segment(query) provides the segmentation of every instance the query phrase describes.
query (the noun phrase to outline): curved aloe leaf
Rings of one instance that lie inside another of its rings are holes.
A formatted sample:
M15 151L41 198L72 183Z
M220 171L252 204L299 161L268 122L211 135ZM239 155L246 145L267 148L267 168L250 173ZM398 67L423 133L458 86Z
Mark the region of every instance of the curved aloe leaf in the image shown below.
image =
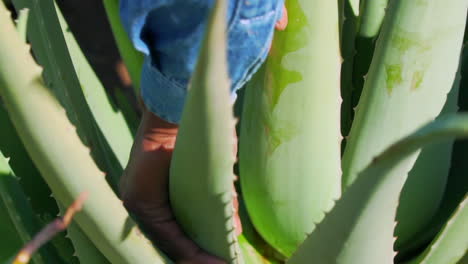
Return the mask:
M170 179L170 190L171 204L177 219L184 229L186 233L204 249L232 263L243 263L234 229L233 212L233 183L234 179L233 168L235 160L233 152L235 144L233 136L235 124L229 90L230 84L227 73L226 34L226 0L220 0L216 3L209 21L206 38L202 47L197 66L191 81L187 100L180 125L176 146L171 164Z
M27 153L18 136L3 106L0 106L0 122L1 126L0 133L0 149L6 156L10 157L8 163L17 178L20 186L28 200L38 225L37 231L50 222L58 215L58 208L56 202L51 196L51 192ZM73 259L74 250L69 240L65 237L64 233L60 233L52 239L51 243L64 263L76 263L76 259Z
M6 218L2 217L2 224L9 223L13 225L8 227L10 232L14 233L16 236L10 237L11 241L7 241L13 245L20 245L11 252L7 252L10 256L15 254L21 248L23 244L27 243L40 229L39 224L18 182L1 151L0 154L0 208L6 210L2 212ZM32 257L35 264L43 264L57 261L59 260L53 258L48 249L43 249ZM8 234L2 234L2 240L6 240L9 238L3 236Z
M468 169L468 163L465 161L468 156L468 140L456 140L451 155L450 172L446 179L442 177L437 181L444 180L442 183L445 187L443 196L439 206L435 214L424 220L425 224L421 224L417 228L412 230L410 226L408 230L401 231L400 234L410 230L412 234L417 230L421 232L412 236L410 241L403 248L400 244L400 237L396 242L395 248L399 251L395 261L398 261L407 257L420 248L432 240L452 214L465 195L468 191L468 177L465 176ZM462 58L461 69L461 74L457 74L457 79L454 88L457 87L457 82L460 82L459 93L459 103L461 112L468 110L468 81L468 50L465 45ZM429 199L438 198L433 196L434 190L426 190L426 188L409 188L405 191L408 198L404 201L411 202L417 200L426 204ZM412 209L408 208L408 212L399 212L409 220L422 217L419 213L407 213ZM429 179L430 174L424 175L424 171L421 170L420 181L425 181L438 180L434 178ZM420 192L431 193L431 197L424 195L414 197L412 192L416 193ZM445 159L444 154L432 153L438 157ZM399 199L402 201L405 190L405 186ZM433 164L423 166L427 169L433 167ZM398 235L399 224L396 228L396 235ZM401 204L398 211L402 210ZM415 181L414 184L422 184ZM431 207L426 206L425 210ZM423 209L420 207L415 210ZM397 220L399 217L397 211ZM448 101L451 100L450 95Z
M453 140L449 139L444 142L437 143L423 149L420 153L413 167L409 173L407 181L402 190L396 219L397 223L395 231L396 240L394 248L398 251L405 251L409 248L417 248L428 242L418 237L418 233L427 230L427 226L431 221L438 210L444 194L451 163L451 157L453 146ZM460 73L458 72L451 91L448 95L446 103L439 116L456 113L458 109L458 100L460 84ZM429 198L427 193L431 193Z
M102 151L101 156L109 166L107 166L114 182L117 182L118 178L122 172L122 168L127 164L130 149L133 142L133 137L132 132L126 122L125 118L115 105L109 98L102 84L91 67L74 37L58 7L55 5L56 12L70 57L83 94L88 105L95 122L92 123L96 131L97 146L94 146ZM117 160L112 160L114 155Z
M83 191L89 192L89 199L80 214L76 215L76 221L86 234L106 257L113 263L165 263L165 260L139 232L131 219L97 167L89 156L89 150L83 146L66 116L65 112L57 101L43 85L41 79L41 70L34 62L30 56L28 48L19 38L5 8L0 5L0 35L3 36L0 42L0 93L12 120L28 152L53 192L58 201L63 204L68 204Z
M360 15L358 25L358 31L356 39L356 54L353 67L352 80L354 88L352 105L353 107L357 105L362 91L365 77L368 72L374 52L376 40L380 31L383 20L385 16L387 6L389 0L362 0L360 7Z
M44 68L43 76L47 85L57 96L66 109L68 117L77 128L78 133L85 144L89 146L98 165L105 171L112 186L116 188L118 180L127 161L128 155L132 141L132 135L121 113L116 113L114 107L106 96L104 89L85 59L68 28L53 0L43 0L39 1L27 0L14 0L13 3L17 11L24 8L29 8L28 39L32 45L35 57Z
M5 207L0 202L0 234L2 234L2 238L0 241L0 262L13 256L21 247L24 244L19 237L17 233L13 223Z
M468 205L468 196L465 196L464 200L462 201L457 209L436 238L426 250L416 259L409 263L420 264L456 264L468 251Z
M344 0L339 1L340 6L341 32L341 53L343 61L341 71L341 96L343 100L341 108L341 127L342 135L348 135L351 126L354 113L352 97L353 91L354 89L352 81L354 58L356 53L355 44L355 40L358 28L359 2L361 1Z
M76 251L75 254L78 259L79 259L80 263L107 264L111 264L96 247L88 237L84 233L80 228L76 222L71 222L67 229L69 239L71 240ZM60 206L62 216L66 209L64 206Z
M362 0L360 4L359 31L359 35L363 37L372 38L376 38L379 32L383 21L385 16L385 10L387 7L389 0Z
M242 234L238 238L240 247L244 257L245 263L279 264L283 263L286 258L279 253L270 246L258 233L255 229L246 210L244 201L241 193L239 196L239 216L241 220L242 224Z
M245 96L240 142L240 180L247 209L254 225L264 239L276 249L289 257L312 230L315 223L320 221L326 211L332 207L334 199L340 196L340 144L341 140L340 127L340 66L338 1L320 0L291 0L286 2L290 19L287 29L283 32L276 32L268 60L248 86Z
M359 264L392 263L395 255L393 251L393 230L395 225L394 221L400 193L402 187L407 178L407 172L408 168L399 166L409 156L420 148L430 144L456 137L463 137L468 138L468 114L450 116L431 123L418 130L405 139L400 140L375 158L369 166L361 172L358 178L344 193L341 199L337 201L335 206L287 263L324 263Z
M444 0L421 0L415 1L395 0L390 3L371 67L357 111L343 159L343 186L348 186L356 179L357 173L367 166L375 155L382 151L397 139L413 130L424 123L434 119L441 111L454 80L462 44L467 12L468 2L464 0L455 0L448 2ZM452 19L441 19L448 17Z

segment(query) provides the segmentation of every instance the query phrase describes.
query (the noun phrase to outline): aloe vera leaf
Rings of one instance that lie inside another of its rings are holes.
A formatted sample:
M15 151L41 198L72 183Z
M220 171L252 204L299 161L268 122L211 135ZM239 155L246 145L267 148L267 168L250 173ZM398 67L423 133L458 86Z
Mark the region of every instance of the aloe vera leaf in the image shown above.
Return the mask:
M446 96L453 83L458 64L466 18L466 11L468 4L465 0L456 0L448 2L441 0L433 0L409 1L395 0L390 2L371 66L358 107L348 143L343 158L343 187L349 186L357 177L357 173L370 163L373 157L398 139L424 123L434 119L440 112L446 100Z
M240 138L240 180L248 212L256 229L266 241L282 254L289 256L313 229L315 223L320 221L326 211L332 207L334 199L340 196L340 143L342 138L340 131L340 73L341 61L339 45L338 2L325 0L292 0L285 3L290 17L288 28L283 32L276 32L270 54L265 64L254 77L246 90Z
M399 163L404 162L414 152L427 145L456 137L463 137L468 138L468 115L464 114L446 116L424 126L405 138L392 145L381 154L375 157L370 165L362 171L356 181L346 190L341 198L299 249L287 263L351 263L369 264L382 263L393 263L394 253L393 248L394 236L393 238L394 221L400 193L402 187L407 178L407 172L410 168L399 166Z
M242 192L239 195L239 215L242 225L242 234L238 238L240 247L243 254L244 259L246 263L265 263L278 264L283 263L286 258L274 249L267 243L263 239L258 233L255 229L252 223L245 207L245 203L242 197Z
M4 155L9 156L8 165L15 174L24 196L31 208L34 221L37 227L30 232L40 231L40 227L45 226L57 216L58 210L55 200L51 196L51 192L46 184L24 148L3 106L4 105L0 105L0 149ZM64 233L60 233L51 240L50 245L46 246L48 252L54 254L60 258L60 262L71 263L75 263L72 256L74 250L68 239L66 239ZM0 232L2 235L5 234L5 240L8 245L16 245L13 238L6 240L7 233ZM4 209L1 210L6 216L9 212ZM22 246L21 245L14 249L17 250ZM9 226L13 229L13 224ZM21 243L26 243L26 240Z
M468 252L462 257L462 259L458 260L460 261L456 263L458 264L467 264L468 262Z
M353 107L357 105L363 89L364 81L368 72L373 56L375 48L376 40L380 31L388 3L389 0L362 0L360 7L360 15L358 25L358 31L355 44L356 48L356 54L353 67L352 82L355 89L353 93L352 105Z
M104 0L103 2L104 6L107 16L109 22L118 48L124 62L127 68L131 78L133 87L137 95L139 94L141 74L144 57L142 53L138 52L134 47L131 41L125 31L120 19L119 10L119 0Z
M4 36L0 42L0 93L15 127L29 154L50 187L58 201L63 204L69 204L81 193L85 191L89 192L89 199L81 212L76 215L75 219L80 227L111 263L168 263L167 259L159 253L143 235L137 230L136 226L106 181L103 175L92 160L89 154L89 149L83 146L75 132L75 128L71 125L62 107L48 89L44 87L41 78L41 69L35 63L31 57L27 46L20 40L5 8L0 5L0 35Z
M352 96L354 88L352 83L354 58L356 53L355 44L355 40L357 32L357 26L359 11L357 6L359 6L359 1L358 1L342 0L340 3L342 11L341 12L342 25L341 32L341 55L343 60L341 70L341 96L343 101L341 107L341 129L342 135L348 135L354 115L354 110L352 100ZM343 141L344 146L345 141Z
M0 233L2 237L0 241L0 260L4 260L12 256L21 248L24 243L16 230L15 225L12 220L8 211L3 202L3 197L0 197ZM0 158L0 186L3 186L5 177L11 177L11 171L6 167L7 163L3 160L4 158L2 155ZM6 193L1 196L9 195L7 191Z
M15 176L18 178L18 182L27 198L37 220L39 226L44 226L54 220L58 213L58 208L56 202L51 196L51 191L28 155L17 134L14 127L3 106L0 106L0 122L1 126L0 133L0 149L5 155L9 157L9 166L15 172ZM69 240L65 237L64 233L60 233L53 238L50 243L55 249L57 253L61 258L61 262L70 263L75 263L72 256L74 250Z
M20 243L20 247L16 248L15 251L18 251L25 243L29 242L36 233L40 231L41 227L31 207L16 178L10 168L7 161L0 151L0 206L9 216L9 222L14 225L9 228L13 228L17 238L13 237L11 242L14 246L16 243ZM36 264L57 263L59 262L59 258L52 252L50 247L45 247L32 257L32 262ZM13 255L17 252L9 252L9 255ZM2 235L2 240L7 238Z
M387 7L389 0L363 0L360 2L359 31L359 35L364 37L371 38L376 38L379 32L385 16L385 10Z
M468 250L468 205L467 207L468 200L468 196L465 197L449 220L447 222L444 227L433 242L431 244L420 256L410 263L419 264L456 264L465 254Z
M76 222L72 221L67 228L67 236L72 242L75 249L74 255L79 259L80 263L106 264L110 263L96 247L88 237L84 233L80 228ZM62 205L59 205L62 217L65 212L67 208Z
M68 236L76 249L76 253L75 253L77 257L80 261L82 263L105 264L109 264L110 263L89 239L79 227L76 223L72 222L68 228Z
M468 170L468 164L466 161L466 157L468 157L468 139L455 141L452 153L452 158L450 172L448 176L445 191L437 213L430 218L429 224L423 226L420 233L415 235L416 241L406 247L399 249L399 254L396 259L404 258L407 254L417 249L417 247L432 240L452 214L465 195L468 191L468 177L466 177L466 173ZM460 108L459 112L468 111L468 50L465 43L462 59L461 76L460 84L459 101Z
M115 101L123 115L130 130L132 135L135 135L139 126L140 118L137 112L132 104L129 99L127 94L121 89L115 89L113 93L115 97Z
M23 41L26 42L27 34L27 25L29 13L29 9L23 9L19 11L18 18L16 22L17 29Z
M0 261L7 259L15 254L19 248L23 245L23 243L17 234L12 221L10 218L8 213L2 203L0 203L0 234L2 235L2 239L0 241Z
M117 182L122 172L122 168L127 164L129 154L133 141L133 135L122 113L110 99L103 86L85 57L75 39L57 5L55 5L57 16L59 20L64 38L70 54L77 77L81 86L82 92L85 98L95 122L93 122L97 131L98 139L96 142L101 145L97 147L102 150L102 156L110 166L108 166L114 182ZM114 155L117 160L112 160Z
M119 114L108 115L101 109L108 109L106 113L112 113L113 107L104 96L102 85L96 78L89 66L83 58L80 50L71 42L72 36L69 32L64 36L63 32L69 29L65 27L61 28L65 21L59 19L54 0L46 0L37 1L29 0L14 0L13 3L17 11L24 8L29 8L28 38L31 44L38 63L44 67L43 76L47 86L54 92L66 109L68 117L77 128L80 136L84 143L90 147L92 154L99 166L105 171L109 181L115 189L128 155L131 134L122 117L118 117ZM103 130L103 125L112 120L112 127L107 126ZM107 121L97 126L97 121L107 120ZM93 100L97 95L102 97ZM66 45L70 45L70 50Z
M233 211L233 183L234 179L233 168L235 160L233 152L235 142L233 135L235 127L235 123L229 91L230 85L227 69L226 36L226 0L216 1L208 23L207 32L191 82L186 103L184 108L170 170L170 192L171 204L178 222L182 225L185 232L200 246L209 252L231 263L243 263L234 228Z
M422 246L424 242L430 242L423 239L419 239L417 234L427 229L427 225L431 222L439 207L444 194L448 176L450 171L451 157L453 146L453 139L428 146L421 151L413 167L410 171L406 182L402 190L400 197L400 204L398 208L396 217L397 225L395 231L396 240L394 248L398 251L406 251L406 248L416 248ZM458 101L460 82L460 72L457 72L456 77L451 90L447 96L447 100L439 116L456 113L458 109ZM428 193L432 194L428 197Z
M0 133L0 149L4 154L6 156L10 157L9 161L9 165L15 174L24 192L30 200L31 207L40 220L43 225L45 225L54 219L58 213L58 209L54 199L50 197L51 193L50 190L42 178L39 172L28 155L17 134L13 125L4 108L0 105L0 122L1 126Z

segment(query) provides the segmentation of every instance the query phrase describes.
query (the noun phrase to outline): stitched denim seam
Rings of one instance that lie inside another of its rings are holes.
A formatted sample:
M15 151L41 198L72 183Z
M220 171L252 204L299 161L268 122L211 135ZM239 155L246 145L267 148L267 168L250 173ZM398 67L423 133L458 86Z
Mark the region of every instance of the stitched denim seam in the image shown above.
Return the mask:
M249 18L241 18L237 19L243 24L250 24L251 22L255 22L260 20L264 20L270 16L275 15L277 11L275 10L273 10L261 15Z
M171 78L167 76L160 70L158 66L154 64L153 60L151 57L151 55L149 55L150 59L150 64L149 64L151 68L159 73L160 77L161 77L166 81L169 83L173 84L177 88L184 90L187 90L182 86L181 86L175 78Z
M230 32L236 23L235 23L238 19L240 15L241 10L241 6L240 6L243 1L240 1L236 3L236 5L235 10L232 17L228 23L227 28L227 32Z

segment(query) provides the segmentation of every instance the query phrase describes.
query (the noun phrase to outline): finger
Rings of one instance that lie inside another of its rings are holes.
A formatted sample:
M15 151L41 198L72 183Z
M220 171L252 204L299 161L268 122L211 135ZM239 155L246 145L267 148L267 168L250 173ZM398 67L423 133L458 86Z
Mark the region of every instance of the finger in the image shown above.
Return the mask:
M286 8L283 4L283 11L282 16L276 23L275 28L280 31L281 31L285 30L288 24L288 13Z

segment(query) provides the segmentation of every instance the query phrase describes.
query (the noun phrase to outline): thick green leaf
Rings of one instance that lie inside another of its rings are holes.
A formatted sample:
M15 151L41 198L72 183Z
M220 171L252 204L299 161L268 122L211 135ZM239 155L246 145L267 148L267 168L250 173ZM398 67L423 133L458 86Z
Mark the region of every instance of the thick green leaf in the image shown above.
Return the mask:
M0 262L13 256L21 247L23 243L17 233L13 223L9 216L8 212L0 201L0 234L2 235L2 239L0 241Z
M340 72L341 64L339 36L338 1L320 0L292 0L286 2L290 19L287 29L282 32L276 32L268 60L247 87L245 97L240 139L240 180L247 209L254 225L264 239L276 249L289 257L312 230L315 223L320 221L340 194L340 144L341 140L340 127Z
M0 93L15 127L29 154L50 187L58 201L62 204L69 204L81 193L85 191L89 192L89 198L83 209L75 218L80 227L106 257L113 263L166 263L165 259L140 233L124 208L89 155L89 149L84 147L67 117L64 110L48 89L44 87L41 78L41 70L35 63L31 57L27 46L19 38L5 8L0 4L0 34L2 38L0 42Z
M312 263L373 264L377 263L381 264L392 263L395 255L393 251L393 230L395 225L394 221L400 193L402 187L407 178L408 167L399 166L401 162L406 162L407 157L422 147L455 137L468 137L468 114L448 116L433 122L416 131L408 137L397 142L374 159L370 165L365 169L337 202L335 206L289 261L288 263Z
M76 255L82 264L86 263L101 264L110 264L110 263L97 248L89 239L83 232L75 222L72 222L68 228L68 235L74 246L76 250Z
M465 253L464 257L456 264L467 264L468 262L468 252L466 253Z
M468 205L468 196L465 196L464 200L460 204L458 208L432 243L418 258L411 262L415 264L456 264L465 254L468 250Z
M466 162L468 155L468 140L468 139L455 141L452 154L452 158L450 172L448 177L444 194L437 213L431 218L429 224L422 226L419 234L415 235L411 244L406 247L399 249L399 255L397 256L397 260L403 258L413 251L417 250L422 244L426 244L432 240L452 214L468 191L468 177L466 177L466 173L468 170L468 162ZM468 110L468 50L465 43L462 62L461 80L459 100L460 109L459 111L463 112ZM428 198L426 194L426 199Z
M5 155L9 157L9 165L14 172L19 181L21 188L28 200L33 212L39 227L47 224L57 217L59 211L56 202L51 196L51 191L28 155L17 134L14 127L3 106L0 106L0 122L1 126L0 133L0 149ZM76 263L76 259L73 258L74 249L69 240L66 238L64 233L60 233L53 238L51 243L64 263Z
M186 233L204 249L232 263L243 263L234 229L233 184L234 178L233 169L235 158L233 153L235 141L233 136L235 124L229 90L230 84L227 71L226 34L226 0L216 1L213 12L210 18L207 33L191 83L179 130L176 146L171 164L170 183L170 191L171 203L178 221L182 226Z
M424 232L428 230L427 226L433 219L439 208L441 202L443 198L451 164L451 157L453 146L453 140L449 140L426 147L420 153L413 167L409 172L408 179L403 188L400 198L400 204L397 211L395 235L397 239L395 243L395 249L402 253L411 249L417 248L422 246L430 241L421 237L419 233ZM458 71L451 90L447 97L447 100L439 116L456 113L458 109L458 102L460 83L460 74ZM429 198L427 193L431 193ZM399 257L405 255L401 253Z
M341 96L343 100L341 108L341 127L342 135L348 135L349 133L354 115L354 106L352 102L352 96L354 88L352 82L354 58L356 53L355 42L358 26L358 9L359 1L343 0L339 1L341 11L340 18L343 20L341 24L341 54L343 61L341 71ZM343 141L344 146L345 141Z
M394 0L390 2L371 66L359 104L343 159L343 186L348 186L356 179L357 173L366 167L376 155L400 138L424 123L433 120L441 111L454 81L461 49L467 13L468 2L464 0L454 0L448 2L444 0L420 0L416 1Z
M242 224L242 233L238 238L240 246L246 264L247 263L278 264L283 263L286 258L270 246L258 233L255 229L249 217L242 197L242 193L240 193L239 198L239 216L241 220Z
M132 140L132 136L129 129L120 113L116 113L114 107L106 97L103 87L91 69L80 50L55 4L54 0L43 0L39 1L27 0L13 0L16 10L26 8L30 9L28 28L28 40L31 42L35 57L44 68L43 76L47 85L57 96L65 108L70 119L76 126L79 134L84 143L90 147L92 154L100 168L105 171L112 186L116 188L119 178L126 163Z
M367 75L373 56L375 47L375 43L379 33L385 15L385 11L389 0L362 0L360 4L360 15L358 25L358 31L355 44L356 48L356 55L354 60L352 81L354 89L353 91L352 106L355 107L358 103L363 88L365 76Z
M85 98L95 122L93 122L96 133L97 140L96 141L99 145L93 147L100 149L102 157L108 165L107 167L114 183L118 181L123 168L127 163L131 146L133 142L133 135L122 113L110 99L105 90L102 84L92 69L70 30L66 22L57 6L55 6L62 31L78 80Z

